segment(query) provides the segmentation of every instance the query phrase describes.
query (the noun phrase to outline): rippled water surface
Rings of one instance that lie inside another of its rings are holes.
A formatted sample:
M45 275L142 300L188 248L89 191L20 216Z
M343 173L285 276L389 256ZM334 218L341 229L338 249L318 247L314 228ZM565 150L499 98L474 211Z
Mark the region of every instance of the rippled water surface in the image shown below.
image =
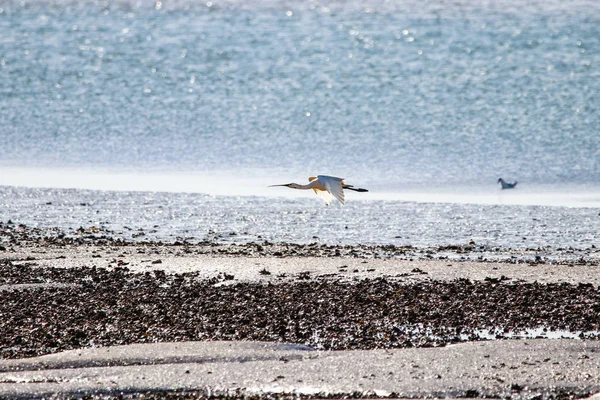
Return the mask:
M112 192L54 189L32 189L0 187L0 220L5 221L9 219L42 228L58 227L71 234L81 226L85 231L92 227L100 229L100 233L133 241L139 240L188 241L192 243L204 240L237 243L270 241L278 242L338 244L347 245L366 244L383 245L390 244L423 247L446 245L466 245L472 242L492 249L521 251L534 250L534 254L551 255L566 249L583 250L586 258L600 258L600 217L596 209L588 208L454 204L387 201L353 201L342 207L320 205L318 199L280 199L276 201L262 197L211 196L198 194L135 192Z
M407 184L428 185L450 184L493 185L499 176L530 183L600 185L600 2L525 2L350 1L346 2L216 1L206 2L72 2L10 1L0 3L0 134L2 138L1 167L73 167L87 169L214 172L238 173L250 168L302 177L324 172L354 178L372 186L399 191Z
M39 226L102 226L129 238L137 228L158 239L201 238L212 233L231 240L322 241L328 243L385 243L421 245L474 242L516 248L544 246L585 248L599 244L600 218L594 206L600 205L600 2L582 1L439 2L435 1L214 1L207 2L0 1L0 186L0 217ZM319 172L342 176L372 191L364 196L350 195L346 207L325 207L302 194L274 187L265 198L267 184L301 181ZM501 194L496 182L499 176L520 182L513 194ZM125 192L40 189L18 189L14 186L115 189ZM547 204L576 206L571 208L541 206ZM197 193L159 193L152 190Z

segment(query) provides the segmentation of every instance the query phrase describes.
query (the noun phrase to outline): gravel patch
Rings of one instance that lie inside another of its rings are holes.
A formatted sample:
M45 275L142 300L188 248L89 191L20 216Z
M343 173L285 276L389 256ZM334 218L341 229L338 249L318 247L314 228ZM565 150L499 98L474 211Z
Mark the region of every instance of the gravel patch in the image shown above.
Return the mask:
M510 283L497 279L474 281L464 279L407 283L381 278L350 282L331 279L301 279L279 283L229 283L226 276L200 280L195 273L167 274L160 270L146 273L134 273L124 268L107 269L99 268L38 268L26 264L14 265L10 260L0 260L0 285L18 285L45 282L47 287L23 286L18 290L3 291L0 307L0 357L11 358L41 355L74 348L155 342L199 340L250 340L304 344L315 348L336 350L442 346L451 343L480 339L482 329L498 339L522 330L538 328L578 333L583 337L596 337L600 326L600 292L591 284L543 284L535 282Z

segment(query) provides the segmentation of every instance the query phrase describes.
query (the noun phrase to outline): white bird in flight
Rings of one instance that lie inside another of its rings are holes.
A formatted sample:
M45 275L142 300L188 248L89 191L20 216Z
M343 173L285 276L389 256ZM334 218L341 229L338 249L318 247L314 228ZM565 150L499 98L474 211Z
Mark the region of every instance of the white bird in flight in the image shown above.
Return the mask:
M283 186L295 189L306 190L312 189L328 206L334 198L338 200L343 204L345 203L344 189L352 190L358 192L368 192L368 190L363 188L355 188L351 185L347 185L344 178L322 175L315 176L308 178L309 183L305 185L294 183L275 185L271 185L268 187Z
M515 188L518 182L510 183L506 182L501 178L499 178L497 182L501 184L501 189L510 189Z

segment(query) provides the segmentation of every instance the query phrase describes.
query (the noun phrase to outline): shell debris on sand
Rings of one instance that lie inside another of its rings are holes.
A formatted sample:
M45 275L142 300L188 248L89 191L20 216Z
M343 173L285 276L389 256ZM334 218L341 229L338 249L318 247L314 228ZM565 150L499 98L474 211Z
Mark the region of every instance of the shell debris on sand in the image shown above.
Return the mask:
M281 245L261 244L262 255L239 255L240 246L231 247L231 252L197 253L208 248L223 250L227 247L209 245L171 245L156 243L131 244L104 238L81 243L66 238L50 240L28 234L24 227L18 239L2 240L5 248L0 255L0 316L0 358L9 359L47 355L69 350L132 344L198 341L257 341L275 343L293 343L321 350L349 350L374 351L446 347L450 344L493 338L507 338L532 333L544 337L564 335L571 337L597 339L600 326L600 294L597 289L596 263L592 262L570 265L435 260L375 259L351 248L309 247L330 255L303 257L291 254L268 254ZM591 394L592 385L581 385L570 391L560 384L544 389L555 395L559 389L578 396ZM495 394L506 393L506 385L501 385ZM346 251L347 256L335 255L336 251Z

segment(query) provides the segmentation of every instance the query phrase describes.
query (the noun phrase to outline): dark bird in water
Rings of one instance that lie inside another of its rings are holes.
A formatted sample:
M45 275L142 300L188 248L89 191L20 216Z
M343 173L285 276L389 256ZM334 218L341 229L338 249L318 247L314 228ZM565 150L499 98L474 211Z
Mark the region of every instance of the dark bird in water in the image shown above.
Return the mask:
M516 180L514 183L510 183L506 182L501 178L499 178L497 182L501 184L501 189L514 189L518 182Z

